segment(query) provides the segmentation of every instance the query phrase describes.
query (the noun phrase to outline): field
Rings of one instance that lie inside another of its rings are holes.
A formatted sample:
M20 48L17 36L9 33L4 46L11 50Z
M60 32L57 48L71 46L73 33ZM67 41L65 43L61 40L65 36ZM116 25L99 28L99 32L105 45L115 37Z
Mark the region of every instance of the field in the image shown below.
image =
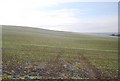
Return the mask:
M118 38L116 37L105 37L92 35L88 34L78 33L69 32L57 31L48 30L35 28L22 27L16 26L7 26L3 25L2 28L2 50L3 70L3 79L7 79L7 78L11 79L16 78L27 78L36 79L34 78L41 79L51 79L49 78L56 79L60 79L58 78L67 79L114 79L118 77Z

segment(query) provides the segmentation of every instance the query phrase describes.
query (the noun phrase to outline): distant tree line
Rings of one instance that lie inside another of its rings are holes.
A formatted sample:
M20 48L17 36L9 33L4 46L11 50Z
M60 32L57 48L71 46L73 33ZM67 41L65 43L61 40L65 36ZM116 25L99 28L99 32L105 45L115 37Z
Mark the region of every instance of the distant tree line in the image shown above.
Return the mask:
M111 34L111 36L116 36L120 37L120 34Z

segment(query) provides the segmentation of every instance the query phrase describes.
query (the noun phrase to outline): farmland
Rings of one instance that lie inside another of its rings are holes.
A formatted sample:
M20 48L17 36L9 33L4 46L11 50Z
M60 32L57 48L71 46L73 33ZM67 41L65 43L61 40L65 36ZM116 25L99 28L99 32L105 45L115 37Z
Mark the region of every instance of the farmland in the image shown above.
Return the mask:
M113 79L117 78L118 74L118 38L116 37L106 37L91 35L90 34L76 33L70 32L56 31L27 27L13 26L2 25L2 47L3 75L3 79L10 78L31 78L46 79L53 78L57 79L61 78L66 79L99 79L97 78L106 79Z

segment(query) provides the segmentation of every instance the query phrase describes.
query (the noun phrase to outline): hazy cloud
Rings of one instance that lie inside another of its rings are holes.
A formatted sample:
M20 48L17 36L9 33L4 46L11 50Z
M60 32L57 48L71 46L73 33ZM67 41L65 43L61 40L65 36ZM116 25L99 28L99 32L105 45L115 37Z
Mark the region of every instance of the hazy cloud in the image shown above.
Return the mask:
M44 8L44 7L48 7L58 5L65 3L69 3L78 2L84 1L82 0L3 0L1 1L0 2L0 8L1 12L0 19L0 24L2 25L6 24L7 25L14 25L29 26L38 27L48 29L57 30L66 31L83 32L113 32L117 31L117 14L113 16L109 15L104 16L100 17L90 18L85 17L85 15L89 13L89 8L85 9L87 10L76 8L67 8L65 7L60 9L52 10L44 10ZM34 10L35 8L39 8L43 9L43 10ZM84 15L84 17L78 17L78 15ZM111 1L118 1L116 0L108 0ZM86 1L86 2L89 0L83 0ZM102 1L100 0L95 0L98 1ZM105 1L109 1L107 0L102 0ZM92 1L94 0L90 0ZM117 13L116 11L115 13Z

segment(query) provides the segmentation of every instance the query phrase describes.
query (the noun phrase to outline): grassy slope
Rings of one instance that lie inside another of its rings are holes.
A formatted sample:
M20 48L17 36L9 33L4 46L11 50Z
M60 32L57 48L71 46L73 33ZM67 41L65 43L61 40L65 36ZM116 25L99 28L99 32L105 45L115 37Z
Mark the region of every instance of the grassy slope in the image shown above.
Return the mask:
M111 73L110 72L116 75L118 69L117 54L117 48L118 42L117 38L107 37L99 37L86 34L82 34L69 32L53 31L41 29L24 27L8 26L3 26L3 31L2 29L3 35L2 34L3 38L3 62L6 63L9 61L11 61L12 58L17 58L21 60L21 64L22 63L25 63L23 61L27 62L32 60L33 62L31 63L36 64L41 64L55 58L56 56L60 54L61 55L61 59L67 60L71 60L73 61L74 59L78 60L79 55L77 54L84 54L84 56L88 58L90 62L98 68L102 70L107 73Z

